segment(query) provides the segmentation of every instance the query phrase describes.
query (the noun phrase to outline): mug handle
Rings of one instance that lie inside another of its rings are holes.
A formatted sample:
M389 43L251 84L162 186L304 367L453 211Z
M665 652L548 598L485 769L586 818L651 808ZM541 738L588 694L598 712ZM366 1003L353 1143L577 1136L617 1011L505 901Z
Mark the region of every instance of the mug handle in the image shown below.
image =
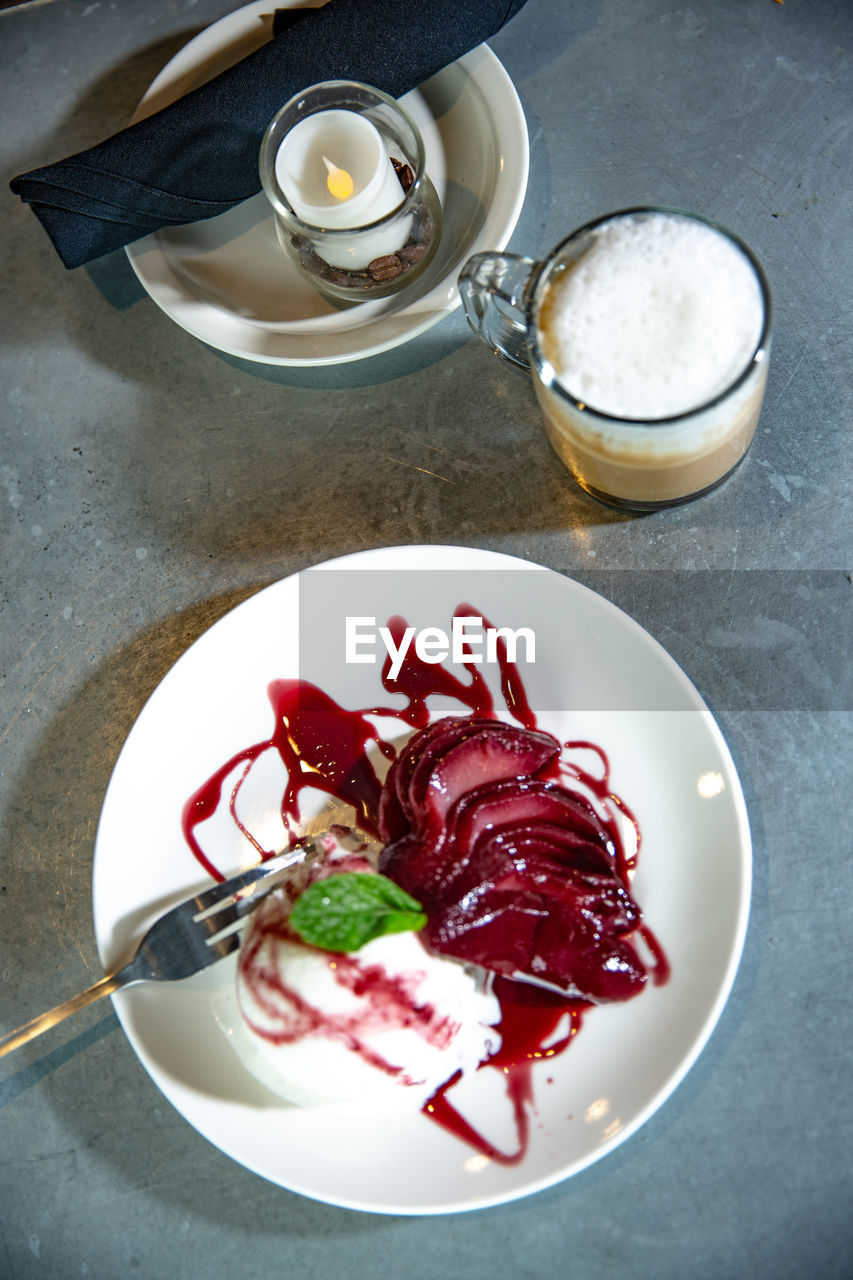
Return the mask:
M539 263L530 258L508 253L487 252L474 255L465 263L458 280L458 288L468 322L473 331L498 355L509 362L529 372L530 368L527 344L528 324L528 287Z

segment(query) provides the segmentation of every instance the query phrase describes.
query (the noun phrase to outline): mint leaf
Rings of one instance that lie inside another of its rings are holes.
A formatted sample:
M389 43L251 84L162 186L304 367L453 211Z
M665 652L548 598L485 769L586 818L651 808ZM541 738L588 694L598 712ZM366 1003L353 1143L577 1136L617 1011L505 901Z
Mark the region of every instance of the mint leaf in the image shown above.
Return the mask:
M290 925L304 941L315 947L335 952L355 951L377 937L390 933L420 930L426 923L426 917L418 902L387 877L367 872L350 872L333 875L312 885L297 899L290 916Z

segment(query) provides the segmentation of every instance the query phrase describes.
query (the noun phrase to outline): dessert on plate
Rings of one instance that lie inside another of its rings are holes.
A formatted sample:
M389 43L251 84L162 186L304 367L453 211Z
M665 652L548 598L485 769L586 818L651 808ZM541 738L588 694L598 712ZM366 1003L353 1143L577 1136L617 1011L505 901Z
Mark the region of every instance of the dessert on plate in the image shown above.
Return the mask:
M516 1023L527 994L538 1012L519 1057L528 1059L563 1016L587 1004L629 1000L642 990L649 972L630 936L641 927L641 913L629 889L629 866L613 823L561 777L561 743L550 734L479 716L446 716L417 731L392 762L379 794L378 841L340 827L321 842L321 854L297 864L287 885L268 894L256 912L239 953L237 985L241 1022L233 1041L248 1069L272 1089L296 1103L341 1100L426 1106L446 1087L490 1062L509 1067L504 1033L510 1008ZM552 1015L542 1022L543 1003Z
M412 927L424 922L417 904L378 874L368 846L352 853L331 837L320 860L299 865L293 882L268 894L255 913L239 952L236 994L242 1018L233 1040L247 1068L266 1085L289 1100L303 1104L334 1100L368 1101L375 1105L400 1102L419 1107L456 1073L473 1071L500 1045L495 1028L501 1009L484 973L471 966L432 954ZM358 928L366 914L378 934L352 950L344 950L332 931L344 915L348 926ZM308 941L295 927L313 904L314 932L307 926ZM327 894L338 889L337 900L330 903ZM323 917L332 912L332 926Z
M206 851L203 827L213 815L228 815L264 859L273 855L253 833L240 795L261 761L272 761L284 781L278 809L287 836L296 846L325 805L343 825L323 843L321 857L298 864L287 886L270 894L256 913L239 953L236 1026L227 1027L246 1068L285 1098L304 1105L332 1100L413 1106L490 1160L512 1165L525 1158L534 1103L533 1065L568 1048L591 1006L622 1003L669 978L666 959L630 888L640 849L640 825L613 788L607 754L593 741L558 739L540 728L515 664L498 644L497 665L507 719L497 715L492 689L476 662L465 663L464 677L406 648L399 670L382 669L382 686L396 704L346 708L318 686L300 679L274 680L267 690L273 713L272 735L232 755L187 799L183 815L184 839L208 873L225 878ZM492 1067L501 1074L519 1138L514 1151L501 1150L458 1109L474 1074ZM434 717L428 700L435 695L461 704L463 712ZM387 627L399 652L407 622L394 616ZM389 736L389 719L407 730L403 744ZM472 605L460 603L453 617L475 615Z

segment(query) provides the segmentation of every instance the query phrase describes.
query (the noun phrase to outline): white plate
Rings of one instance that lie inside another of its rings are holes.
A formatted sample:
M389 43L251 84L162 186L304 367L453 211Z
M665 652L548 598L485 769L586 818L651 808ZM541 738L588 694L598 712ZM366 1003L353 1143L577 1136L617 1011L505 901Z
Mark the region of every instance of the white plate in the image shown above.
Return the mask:
M473 252L505 247L518 219L527 186L529 152L526 122L516 90L497 57L483 44L401 99L424 136L427 169L443 204L443 234L436 257L409 293L338 309L302 280L277 243L269 204L262 193L215 218L180 227L159 230L129 246L127 252L134 271L151 298L182 328L219 350L254 361L272 364L312 366L351 361L386 351L419 335L456 308L459 302L456 280L463 264ZM252 51L270 37L271 5L257 0L205 29L173 58L151 85L133 119L153 113ZM278 7L319 7L316 0L283 2Z
M462 1211L508 1201L558 1182L615 1149L661 1106L699 1054L720 1016L740 959L750 905L751 855L748 821L736 771L719 729L686 676L660 646L624 613L577 583L513 557L467 548L409 547L358 553L280 581L246 601L212 627L184 654L148 701L123 748L107 792L95 847L94 904L97 941L105 967L124 958L150 919L206 881L181 837L183 803L222 763L273 733L267 683L282 677L317 677L299 661L299 609L328 595L324 643L334 634L348 589L359 613L382 622L399 611L414 624L446 627L460 602L473 603L494 625L531 626L536 634L536 661L523 676L541 727L559 735L596 741L609 753L613 788L636 813L644 839L633 889L672 966L670 982L647 988L629 1004L592 1009L568 1052L534 1067L535 1110L527 1158L514 1168L487 1161L417 1112L392 1121L363 1108L341 1106L301 1109L283 1104L245 1072L214 1016L233 980L231 959L184 984L136 986L114 997L118 1015L138 1057L159 1087L191 1124L235 1160L275 1183L316 1199L375 1212L422 1214ZM349 706L385 705L377 667L330 662L311 634L303 652L326 669L322 687ZM477 1073L460 1105L500 1147L513 1148L511 1114L497 1071ZM255 852L230 820L205 834L205 848L225 874L256 862ZM264 842L275 823L282 792L278 783L252 799L245 820ZM353 701L353 677L363 685Z

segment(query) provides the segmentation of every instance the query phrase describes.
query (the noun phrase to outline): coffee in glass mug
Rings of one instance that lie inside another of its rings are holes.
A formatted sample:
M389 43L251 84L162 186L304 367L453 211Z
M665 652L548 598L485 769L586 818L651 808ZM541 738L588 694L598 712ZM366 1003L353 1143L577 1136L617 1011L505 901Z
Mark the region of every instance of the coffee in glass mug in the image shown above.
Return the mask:
M580 228L541 263L509 255L482 254L469 261L460 278L460 290L471 325L500 354L529 369L550 442L582 489L604 502L629 509L652 510L696 497L719 484L743 458L754 434L766 382L770 340L770 300L766 279L751 252L738 238L705 219L676 210L642 208L612 214Z

